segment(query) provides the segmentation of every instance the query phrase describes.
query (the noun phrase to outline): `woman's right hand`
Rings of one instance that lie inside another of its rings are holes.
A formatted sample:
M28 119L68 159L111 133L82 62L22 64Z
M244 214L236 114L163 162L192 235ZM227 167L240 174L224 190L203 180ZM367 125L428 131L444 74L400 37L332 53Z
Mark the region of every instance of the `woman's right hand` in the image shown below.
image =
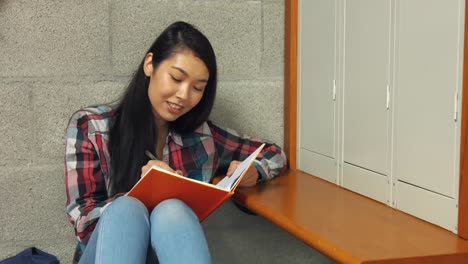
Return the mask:
M140 178L141 177L154 165L155 165L171 172L173 172L180 175L184 175L183 174L181 170L175 170L171 168L168 164L160 160L149 160L147 164L143 167L142 166Z

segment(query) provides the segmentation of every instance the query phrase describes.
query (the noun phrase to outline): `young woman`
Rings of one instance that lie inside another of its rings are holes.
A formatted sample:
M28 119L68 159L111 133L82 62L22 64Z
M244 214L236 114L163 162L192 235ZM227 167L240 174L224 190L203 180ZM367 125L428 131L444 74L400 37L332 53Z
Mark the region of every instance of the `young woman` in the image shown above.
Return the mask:
M207 38L193 26L184 22L176 22L164 30L151 46L118 104L86 108L77 112L71 117L67 132L65 175L68 220L73 224L79 242L75 256L76 262L81 256L80 263L202 263L211 263L210 253L203 231L196 215L184 202L173 198L162 202L149 212L142 203L135 198L124 196L148 169L154 164L193 179L209 182L214 175L224 173L231 175L239 161L244 159L264 142L256 138L242 137L232 130L220 128L207 120L215 99L217 80L217 69L214 51ZM241 182L239 186L251 186L277 176L286 166L286 156L276 144L267 144ZM145 154L147 150L155 154L156 160L148 158Z

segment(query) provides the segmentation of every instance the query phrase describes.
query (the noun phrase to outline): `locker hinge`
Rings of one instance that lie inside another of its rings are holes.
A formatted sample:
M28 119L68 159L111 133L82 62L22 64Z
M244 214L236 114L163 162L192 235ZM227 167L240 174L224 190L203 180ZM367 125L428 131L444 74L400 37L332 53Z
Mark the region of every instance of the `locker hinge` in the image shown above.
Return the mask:
M336 80L333 80L333 101L336 101Z
M455 92L454 101L454 122L457 122L458 116L458 91Z
M386 90L386 107L387 111L389 109L390 101L390 87L387 83Z

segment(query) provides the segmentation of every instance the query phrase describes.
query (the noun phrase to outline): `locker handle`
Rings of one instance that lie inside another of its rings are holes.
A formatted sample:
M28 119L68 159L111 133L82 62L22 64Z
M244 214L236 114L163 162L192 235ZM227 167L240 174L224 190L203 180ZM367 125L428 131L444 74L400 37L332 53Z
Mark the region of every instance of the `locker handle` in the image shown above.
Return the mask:
M333 80L333 101L336 101L336 80Z
M389 109L390 99L390 88L388 84L386 87L386 107L387 111Z
M458 91L456 91L454 97L454 122L457 122L458 116Z

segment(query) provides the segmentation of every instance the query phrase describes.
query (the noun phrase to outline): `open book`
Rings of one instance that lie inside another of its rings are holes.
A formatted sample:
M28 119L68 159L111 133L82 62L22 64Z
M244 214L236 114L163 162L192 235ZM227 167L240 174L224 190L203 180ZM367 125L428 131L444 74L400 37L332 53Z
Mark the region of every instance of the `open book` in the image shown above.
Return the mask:
M216 185L188 178L166 170L155 165L149 170L142 177L136 184L127 194L140 200L150 211L161 201L172 198L176 198L185 202L196 214L201 222L224 202L234 194L234 191L244 176L246 172L263 148L265 144L260 145L252 154L239 164L237 168L230 177L225 177Z

